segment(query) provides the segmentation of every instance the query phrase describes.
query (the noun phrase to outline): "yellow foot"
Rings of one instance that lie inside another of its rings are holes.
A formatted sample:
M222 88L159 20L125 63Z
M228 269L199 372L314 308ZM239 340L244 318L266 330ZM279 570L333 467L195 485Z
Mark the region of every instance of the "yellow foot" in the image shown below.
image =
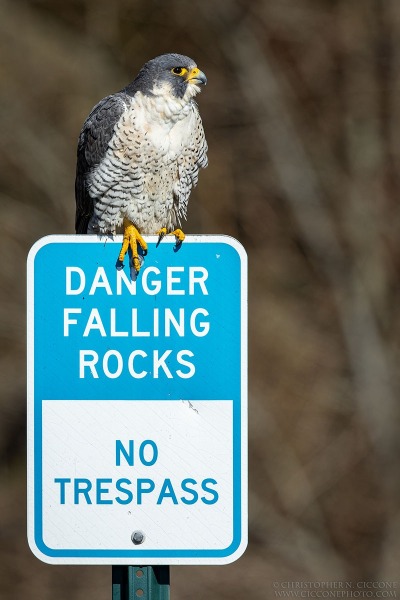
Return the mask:
M175 229L171 234L171 235L175 235L177 243L177 244L181 244L184 240L185 239L185 235L181 229Z
M175 235L176 239L176 246L180 246L184 240L185 239L185 235L181 229L176 229L172 232L168 233L166 228L165 227L156 232L156 234L160 236L158 237L157 247L165 235Z
M122 263L129 247L131 249L133 265L136 271L139 272L141 265L138 253L137 244L139 244L143 251L144 257L147 253L147 245L145 241L139 232L132 222L125 218L123 224L124 229L123 242L121 250L119 256L119 261Z

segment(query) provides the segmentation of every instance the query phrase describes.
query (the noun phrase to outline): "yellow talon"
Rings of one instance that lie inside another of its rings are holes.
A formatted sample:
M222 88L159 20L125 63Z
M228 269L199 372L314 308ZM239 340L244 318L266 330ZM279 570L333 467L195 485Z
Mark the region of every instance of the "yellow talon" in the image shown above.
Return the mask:
M173 231L168 233L166 227L164 227L159 230L155 233L160 237L158 238L157 247L165 235L175 235L176 239L176 243L178 247L184 240L185 239L185 235L181 229L177 229Z
M175 229L171 234L171 235L175 235L176 238L178 243L182 243L184 241L185 237L185 236L184 232L180 229Z
M128 251L129 246L132 252L132 259L134 267L137 272L140 270L141 266L138 253L137 246L138 242L142 249L145 256L147 253L147 245L145 241L139 232L132 222L125 218L123 224L124 229L123 242L121 250L119 256L119 260L122 264L127 251Z
M157 234L159 237L158 243L162 240L165 235L167 235L167 231L166 227L164 227L162 228L156 232L156 236Z

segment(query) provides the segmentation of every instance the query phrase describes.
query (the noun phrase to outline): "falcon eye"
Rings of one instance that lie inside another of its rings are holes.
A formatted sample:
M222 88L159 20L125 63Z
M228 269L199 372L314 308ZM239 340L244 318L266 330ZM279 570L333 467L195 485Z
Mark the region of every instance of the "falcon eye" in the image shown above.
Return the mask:
M187 73L187 69L182 67L176 67L171 70L171 72L174 74L178 75L183 76Z

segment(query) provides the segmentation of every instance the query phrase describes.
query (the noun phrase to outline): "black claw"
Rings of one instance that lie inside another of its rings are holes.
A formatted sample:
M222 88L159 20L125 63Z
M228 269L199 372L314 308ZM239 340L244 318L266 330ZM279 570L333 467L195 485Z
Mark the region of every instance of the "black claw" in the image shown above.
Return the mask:
M179 250L181 247L183 242L181 241L183 240L180 240L176 239L176 242L174 248L173 247L174 252L180 251Z
M165 236L166 234L163 232L162 231L159 235L158 242L157 240L156 248L157 248L162 240Z

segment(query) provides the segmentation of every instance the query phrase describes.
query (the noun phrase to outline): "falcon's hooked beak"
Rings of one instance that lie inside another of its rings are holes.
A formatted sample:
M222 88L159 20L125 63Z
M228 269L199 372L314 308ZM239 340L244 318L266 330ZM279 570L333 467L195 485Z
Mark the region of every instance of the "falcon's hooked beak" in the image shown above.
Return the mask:
M186 77L186 81L189 83L198 84L202 84L206 85L207 81L206 75L199 69L196 67L189 72L188 73Z

